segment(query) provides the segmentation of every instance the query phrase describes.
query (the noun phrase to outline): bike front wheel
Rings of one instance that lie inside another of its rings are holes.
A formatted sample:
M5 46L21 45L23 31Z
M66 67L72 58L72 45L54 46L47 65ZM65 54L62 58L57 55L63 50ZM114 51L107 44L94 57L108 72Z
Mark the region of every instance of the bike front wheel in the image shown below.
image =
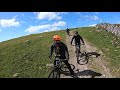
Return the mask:
M82 58L78 61L80 65L84 65L88 63L89 57L85 55L80 57Z
M60 71L56 69L55 69L51 71L48 77L49 78L60 78Z

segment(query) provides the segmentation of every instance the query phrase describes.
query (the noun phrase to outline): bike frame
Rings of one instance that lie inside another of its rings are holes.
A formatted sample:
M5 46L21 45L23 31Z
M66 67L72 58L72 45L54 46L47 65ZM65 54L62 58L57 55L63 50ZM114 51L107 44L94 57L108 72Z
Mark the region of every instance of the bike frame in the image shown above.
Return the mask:
M79 56L78 57L79 54L80 49L79 45L77 45L75 46L76 50L76 55L78 58Z
M52 78L60 78L60 76L61 68L60 70L62 63L63 60L58 58L60 57L59 56L55 56L54 64L54 68L49 75L48 77L49 79L52 74ZM53 74L57 73L56 74L56 75Z
M62 62L59 58L60 57L56 57L54 61L54 67L60 67Z

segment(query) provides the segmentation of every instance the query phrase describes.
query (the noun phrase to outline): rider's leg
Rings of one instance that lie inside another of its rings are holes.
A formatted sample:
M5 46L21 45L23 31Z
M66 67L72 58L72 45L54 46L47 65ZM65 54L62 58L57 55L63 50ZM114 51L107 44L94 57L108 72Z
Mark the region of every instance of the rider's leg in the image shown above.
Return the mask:
M75 54L77 49L77 44L75 44Z
M79 43L79 53L81 53L81 45Z
M63 61L66 65L69 70L71 75L75 74L74 73L74 72L71 68L70 63L69 65L68 60L64 60L66 61Z
M82 58L81 48L81 44L79 44L79 48L80 58Z

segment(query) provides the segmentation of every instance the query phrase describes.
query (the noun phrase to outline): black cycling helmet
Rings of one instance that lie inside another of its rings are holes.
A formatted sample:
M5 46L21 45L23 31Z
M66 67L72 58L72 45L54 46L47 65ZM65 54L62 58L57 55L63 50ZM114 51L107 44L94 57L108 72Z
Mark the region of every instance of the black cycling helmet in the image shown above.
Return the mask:
M75 31L75 34L78 34L78 31Z

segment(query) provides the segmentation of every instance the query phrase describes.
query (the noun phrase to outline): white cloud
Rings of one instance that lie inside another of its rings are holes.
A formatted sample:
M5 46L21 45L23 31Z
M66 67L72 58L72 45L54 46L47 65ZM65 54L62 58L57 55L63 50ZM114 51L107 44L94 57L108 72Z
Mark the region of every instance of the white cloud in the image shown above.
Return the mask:
M39 32L43 32L50 31L59 30L61 28L58 28L66 25L66 22L62 21L58 21L60 22L55 22L52 24L47 24L35 26L31 26L25 30L25 32L34 33Z
M15 27L20 25L21 24L17 21L16 20L15 18L11 19L1 19L0 22L0 26L6 28L7 27L11 27L15 26Z
M101 20L98 16L92 15L94 16L86 15L85 17L90 19L93 20Z
M43 19L54 20L52 19L59 20L63 18L59 15L64 13L61 13L57 12L59 13L53 12L37 12L37 18L41 20Z
M50 28L50 24L46 24L48 25L41 25L35 26L31 26L27 29L25 31L30 33L35 32L39 31L38 30Z
M86 21L97 21L102 22L102 20L98 15L97 17L98 12L94 12L88 13L86 12L82 14L82 13L77 12L77 15L78 13L80 18L78 18L79 23L81 20L81 22ZM93 15L91 15L92 13ZM93 13L94 13L95 14L93 14Z
M60 28L56 27L51 27L53 28L49 28L51 29L47 31L50 31L60 30Z
M56 22L51 26L65 26L66 24L67 23L63 21L59 21L59 22L56 23Z
M44 30L44 32L48 32L50 30Z
M98 24L91 24L93 25L89 25L88 27L94 27Z

